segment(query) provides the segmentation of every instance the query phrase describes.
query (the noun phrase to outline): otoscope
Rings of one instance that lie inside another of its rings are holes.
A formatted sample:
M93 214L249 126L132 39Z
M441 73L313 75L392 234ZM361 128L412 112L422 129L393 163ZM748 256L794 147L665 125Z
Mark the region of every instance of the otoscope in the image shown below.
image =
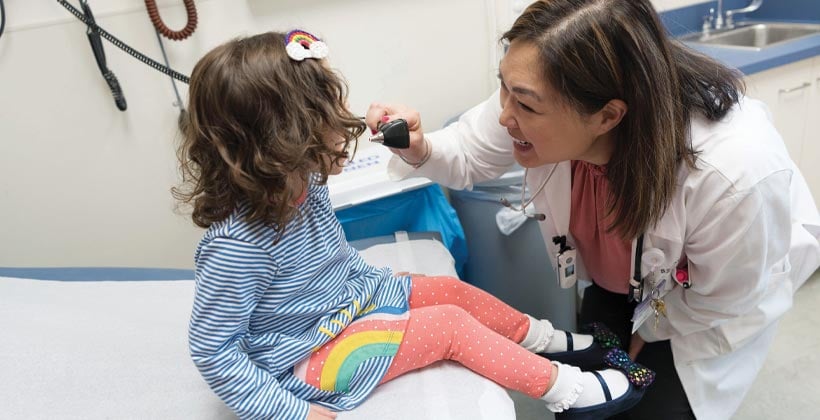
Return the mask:
M402 119L395 119L395 120L379 125L377 133L369 139L372 142L376 142L388 147L400 149L405 149L409 148L409 128L406 120Z

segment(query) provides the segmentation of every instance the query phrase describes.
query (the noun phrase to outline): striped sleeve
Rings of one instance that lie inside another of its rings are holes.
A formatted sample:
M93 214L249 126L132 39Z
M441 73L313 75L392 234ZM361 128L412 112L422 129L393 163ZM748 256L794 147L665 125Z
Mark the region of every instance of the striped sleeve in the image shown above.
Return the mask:
M199 251L196 264L196 290L193 309L189 327L189 345L192 358L204 379L219 397L242 419L272 418L303 419L307 417L309 405L281 388L276 378L254 364L240 347L240 341L247 333L252 312L276 272L276 267L270 255L255 245L233 239L218 237L202 245Z

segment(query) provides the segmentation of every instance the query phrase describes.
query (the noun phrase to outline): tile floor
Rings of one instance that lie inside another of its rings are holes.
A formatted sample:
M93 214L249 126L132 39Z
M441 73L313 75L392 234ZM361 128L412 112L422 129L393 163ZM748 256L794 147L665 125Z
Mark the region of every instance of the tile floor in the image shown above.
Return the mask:
M817 271L795 295L794 307L781 320L777 338L767 358L767 362L746 397L744 402L732 420L799 420L820 419L820 355L820 284L820 271ZM516 413L519 420L553 419L553 415L545 409L542 403L515 392L510 392L516 406Z
M776 419L785 420L820 419L820 348L820 311L818 307L820 300L820 271L817 271L795 295L794 307L785 315L780 324L777 337L768 356L767 361L740 409L732 419L738 420Z

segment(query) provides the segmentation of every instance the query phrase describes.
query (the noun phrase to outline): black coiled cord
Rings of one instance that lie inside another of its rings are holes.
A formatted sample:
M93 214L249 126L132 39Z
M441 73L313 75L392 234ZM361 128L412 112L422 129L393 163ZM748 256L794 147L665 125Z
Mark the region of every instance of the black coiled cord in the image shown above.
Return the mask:
M5 17L4 0L0 0L0 37L2 37L5 25Z
M118 39L93 22L89 21L83 13L74 7L65 0L57 0L57 2L67 9L71 13L80 20L95 31L99 33L102 38L104 38L122 50L158 71L184 83L189 83L190 78L146 56ZM1 5L3 0L0 0Z

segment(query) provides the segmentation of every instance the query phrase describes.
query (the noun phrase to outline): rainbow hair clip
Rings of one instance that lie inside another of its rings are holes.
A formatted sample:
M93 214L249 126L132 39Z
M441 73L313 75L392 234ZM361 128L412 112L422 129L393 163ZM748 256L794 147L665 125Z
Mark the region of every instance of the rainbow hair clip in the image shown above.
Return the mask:
M327 57L329 52L327 45L314 35L302 30L292 30L286 34L285 44L287 53L290 58L296 61L302 61L306 58L310 58L321 59Z

